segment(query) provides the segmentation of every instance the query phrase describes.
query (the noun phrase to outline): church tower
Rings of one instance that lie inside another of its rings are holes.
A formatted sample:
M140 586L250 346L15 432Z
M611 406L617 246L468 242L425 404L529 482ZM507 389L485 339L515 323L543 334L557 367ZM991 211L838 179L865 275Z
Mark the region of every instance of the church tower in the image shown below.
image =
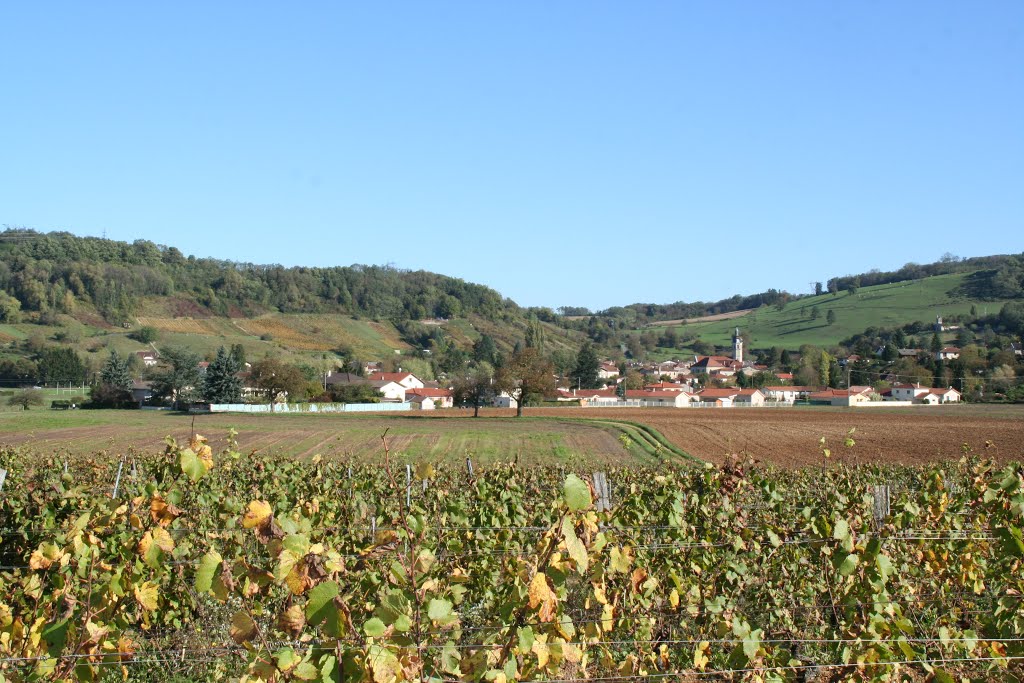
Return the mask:
M743 362L743 340L740 334L738 326L736 327L733 339L734 354L734 358L736 361Z

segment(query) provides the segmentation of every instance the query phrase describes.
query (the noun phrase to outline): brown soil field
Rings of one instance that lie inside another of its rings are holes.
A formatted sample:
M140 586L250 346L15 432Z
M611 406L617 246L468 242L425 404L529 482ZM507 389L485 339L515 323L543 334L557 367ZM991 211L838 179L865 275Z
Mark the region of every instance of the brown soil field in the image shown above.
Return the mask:
M917 464L960 457L964 443L974 451L1003 460L1024 460L1024 406L964 406L925 406L908 408L674 409L559 408L527 410L527 414L626 420L646 424L658 430L684 451L705 460L720 463L730 454L747 454L759 461L785 467L798 467L822 463L819 441L824 436L833 461L851 464L874 462ZM853 448L843 447L844 439L851 428L855 429Z
M756 309L742 309L736 311L693 318L668 320L653 322L649 326L673 326L690 323L711 322L738 318L746 315Z
M648 424L685 452L716 464L732 454L748 455L763 463L789 468L822 464L820 440L823 436L835 462L853 464L877 462L915 464L959 458L964 446L999 460L1024 460L1024 406L963 405L907 408L676 409L556 408L526 408L526 419L516 421L513 410L483 410L481 420L471 420L472 410L448 410L396 415L197 415L194 430L208 436L219 450L230 427L238 430L241 450L306 457L320 452L323 456L373 460L380 456L380 436L387 428L393 449L411 458L461 462L468 455L479 461L521 458L524 463L549 463L577 459L621 464L645 462L650 456L623 449L614 421ZM25 414L9 414L0 424L0 443L28 445L37 452L77 454L159 450L166 434L185 441L192 431L192 416L134 411L75 411L64 413L33 411ZM849 430L854 429L852 449L842 445Z

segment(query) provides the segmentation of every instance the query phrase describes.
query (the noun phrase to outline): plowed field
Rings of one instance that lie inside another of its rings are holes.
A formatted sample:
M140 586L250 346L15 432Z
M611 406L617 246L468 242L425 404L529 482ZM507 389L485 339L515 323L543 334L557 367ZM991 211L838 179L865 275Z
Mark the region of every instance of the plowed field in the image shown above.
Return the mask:
M595 408L526 410L530 414L628 420L646 424L658 430L680 448L697 457L719 463L729 454L744 453L764 462L786 467L796 467L821 463L819 440L824 436L833 454L833 460L846 463L887 462L914 464L959 457L963 444L1001 459L1024 459L1024 406L924 406L898 409L865 408L861 409L802 408L788 409L633 409ZM850 428L854 428L855 447L843 448L843 441Z

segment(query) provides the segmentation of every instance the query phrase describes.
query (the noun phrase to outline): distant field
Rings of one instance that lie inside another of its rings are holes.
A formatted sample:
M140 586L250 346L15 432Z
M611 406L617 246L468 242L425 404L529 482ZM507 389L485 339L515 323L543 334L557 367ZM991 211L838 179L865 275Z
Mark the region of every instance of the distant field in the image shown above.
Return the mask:
M627 451L620 439L621 431L612 425L552 419L520 420L492 417L476 419L426 419L416 416L273 415L196 415L194 430L210 438L217 449L223 446L228 429L237 428L241 450L304 457L316 455L372 462L382 456L380 436L387 430L390 447L394 453L417 460L463 462L467 456L479 462L520 458L524 463L547 464L582 460L613 463L652 462L637 450ZM31 446L32 450L77 456L103 451L116 452L162 450L165 435L186 441L193 429L193 416L160 412L138 411L62 411L34 410L23 413L0 413L0 443ZM469 411L452 411L456 415L466 415Z
M1003 302L988 302L952 296L948 293L963 284L966 274L952 274L912 281L861 288L852 296L845 292L801 299L787 304L780 312L773 307L762 307L735 319L686 323L675 327L679 334L696 334L702 340L720 346L730 346L734 328L738 325L751 335L751 347L766 348L773 346L795 350L804 344L828 346L872 326L881 327L897 327L915 321L934 322L936 315L950 316L969 313L973 304L979 312L998 312ZM825 321L829 310L835 311L836 322L830 325ZM809 318L814 307L818 308L819 317L815 320Z
M790 468L821 463L819 439L825 437L834 454L833 463L885 462L914 464L960 457L962 445L1001 459L1024 459L1024 406L962 406L866 409L804 408L784 409L639 409L529 408L525 419L514 419L512 410L486 410L481 418L472 420L470 411L456 410L400 415L196 415L194 430L209 437L219 449L229 428L237 429L242 450L305 457L317 455L371 462L381 457L380 436L387 430L394 451L414 460L461 462L468 456L479 462L518 458L529 465L581 461L600 463L653 463L667 459L682 461L680 454L658 448L654 441L662 436L682 452L713 462L722 462L728 454L747 454L763 462ZM36 411L0 413L0 443L27 445L37 451L71 455L162 449L164 436L186 439L193 429L192 416L161 412L123 411ZM847 449L840 445L850 428L855 428L855 448ZM655 430L653 438L633 425L645 425Z
M960 457L964 443L976 452L1005 460L1024 460L1024 405L950 405L901 408L851 408L812 407L757 409L619 409L612 408L540 409L533 414L563 414L635 421L650 425L686 452L703 459L720 463L730 454L747 454L763 462L786 467L797 467L822 464L819 441L824 436L833 454L832 461L849 464L872 462L918 464ZM855 428L853 449L843 448L843 440L851 428Z

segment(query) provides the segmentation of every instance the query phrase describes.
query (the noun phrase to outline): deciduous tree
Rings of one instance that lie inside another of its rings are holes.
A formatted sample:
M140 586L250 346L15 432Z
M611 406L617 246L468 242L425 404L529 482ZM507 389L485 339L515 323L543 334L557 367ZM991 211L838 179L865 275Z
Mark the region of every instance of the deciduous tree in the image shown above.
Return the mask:
M531 395L543 395L551 393L555 389L554 370L552 364L540 354L537 348L524 348L510 359L497 373L495 385L498 390L508 393L517 403L517 417L522 417L524 405Z
M43 399L42 392L37 389L25 389L15 392L8 400L8 404L12 406L21 406L23 410L29 410L30 406L38 406L43 404Z
M300 369L292 365L286 364L279 359L270 357L262 359L253 364L251 372L252 379L257 387L263 391L271 405L271 409L279 396L286 395L292 400L304 397L308 384Z

